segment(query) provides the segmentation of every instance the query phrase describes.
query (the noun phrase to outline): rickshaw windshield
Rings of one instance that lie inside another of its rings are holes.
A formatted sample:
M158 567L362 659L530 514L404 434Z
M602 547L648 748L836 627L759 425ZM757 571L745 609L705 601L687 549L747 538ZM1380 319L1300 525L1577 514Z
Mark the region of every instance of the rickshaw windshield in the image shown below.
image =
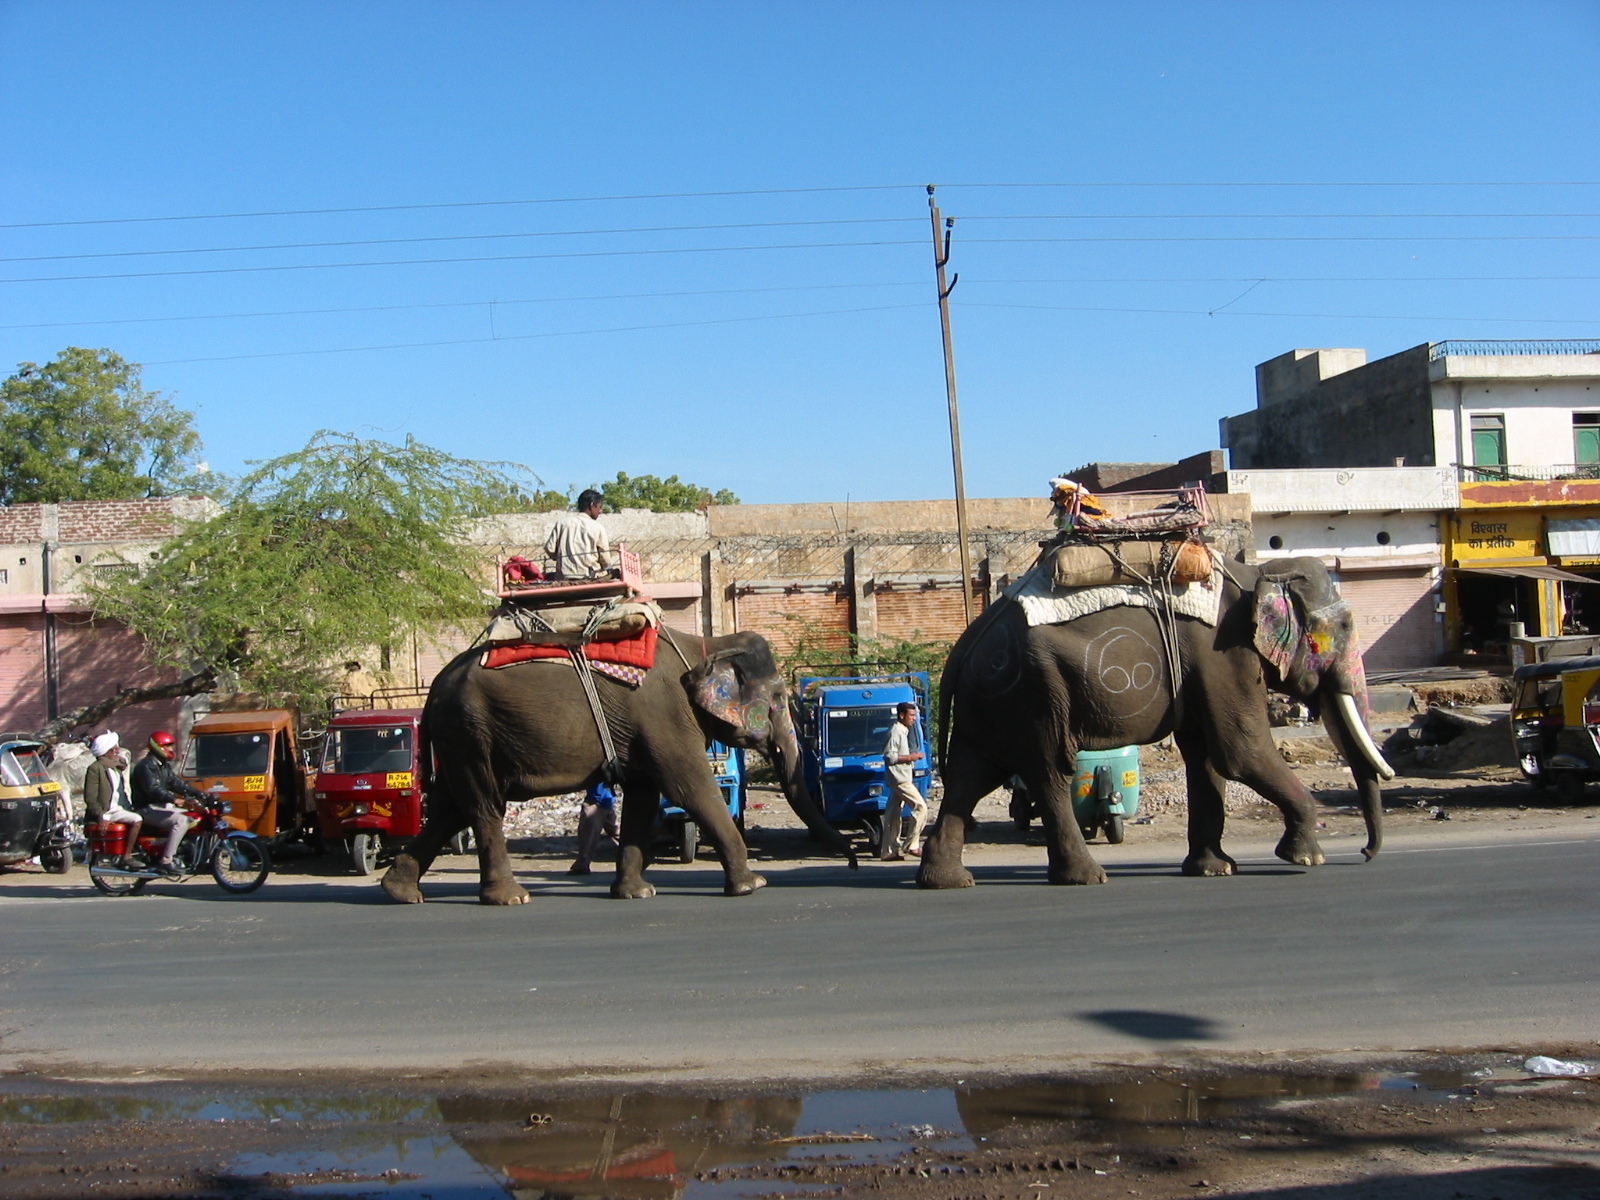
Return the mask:
M9 787L21 787L48 782L51 778L36 750L30 747L14 747L0 754L0 782Z
M895 718L895 708L887 707L832 709L826 711L826 754L832 756L870 756L882 753Z
M1521 683L1514 707L1520 710L1560 707L1562 703L1562 686L1560 677L1554 677L1525 679Z
M408 726L352 726L329 730L320 771L336 774L357 774L403 772L412 770L412 729Z
M192 776L215 775L264 775L267 771L271 744L269 735L264 732L244 733L197 733L190 742L184 765L184 773Z

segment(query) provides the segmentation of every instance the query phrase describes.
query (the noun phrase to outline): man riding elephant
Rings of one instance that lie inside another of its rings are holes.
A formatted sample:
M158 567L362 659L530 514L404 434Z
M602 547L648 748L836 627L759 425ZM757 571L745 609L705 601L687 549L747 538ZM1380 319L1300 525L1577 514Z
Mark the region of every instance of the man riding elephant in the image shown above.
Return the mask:
M746 847L718 789L704 750L709 740L759 751L772 762L789 803L814 834L856 860L848 842L827 824L806 786L783 678L765 640L752 632L714 638L690 637L661 626L654 663L635 685L598 673L590 678L609 738L604 737L579 672L567 657L488 669L483 649L468 650L445 667L434 681L424 712L422 762L438 761L426 789L430 814L422 832L397 858L381 882L391 898L414 903L424 899L418 882L448 839L469 825L476 835L480 861L480 900L493 905L526 904L529 894L513 877L502 831L506 802L584 790L607 774L620 784L624 795L614 898L646 898L655 892L643 875L662 794L698 824L723 861L726 895L747 895L766 884L748 865ZM607 763L607 739L616 759Z

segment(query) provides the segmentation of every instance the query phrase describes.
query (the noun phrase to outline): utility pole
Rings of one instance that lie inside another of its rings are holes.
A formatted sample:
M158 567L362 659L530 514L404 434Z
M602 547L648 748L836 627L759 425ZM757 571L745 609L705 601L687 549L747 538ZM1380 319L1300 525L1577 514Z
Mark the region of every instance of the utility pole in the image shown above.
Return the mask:
M942 219L934 196L935 186L930 184L927 188L929 203L943 344L945 374L953 467L963 603L965 623L970 624L974 618L974 599L972 591L972 575L962 461L956 386L950 325L948 298L959 278L958 274L946 284L945 268L949 260L951 232L955 218Z

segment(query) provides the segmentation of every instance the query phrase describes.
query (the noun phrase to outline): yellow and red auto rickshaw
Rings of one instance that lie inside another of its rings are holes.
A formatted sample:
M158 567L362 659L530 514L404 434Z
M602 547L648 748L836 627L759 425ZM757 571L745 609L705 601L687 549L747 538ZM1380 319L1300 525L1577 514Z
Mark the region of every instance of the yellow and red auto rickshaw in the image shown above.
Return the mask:
M214 712L201 717L193 727L180 771L196 788L230 801L228 819L235 828L278 842L300 833L310 812L305 764L298 746L295 714L285 709L234 712Z
M1513 674L1514 690L1510 723L1512 737L1522 774L1537 788L1554 787L1567 804L1580 801L1586 783L1600 778L1600 657L1579 657L1538 662L1517 668Z
M419 760L421 708L347 710L336 715L329 725L314 790L319 830L325 842L344 841L358 874L369 875L376 869L380 857L420 832L424 814Z

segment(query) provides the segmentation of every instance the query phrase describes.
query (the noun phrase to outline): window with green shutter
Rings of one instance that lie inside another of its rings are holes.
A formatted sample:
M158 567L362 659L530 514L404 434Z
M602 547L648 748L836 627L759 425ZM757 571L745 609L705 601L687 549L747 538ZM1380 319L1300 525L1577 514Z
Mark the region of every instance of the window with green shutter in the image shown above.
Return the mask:
M1471 429L1473 460L1476 466L1506 466L1506 453L1504 419L1502 415L1476 415L1471 418Z
M1600 413L1573 413L1574 462L1581 465L1600 464Z

